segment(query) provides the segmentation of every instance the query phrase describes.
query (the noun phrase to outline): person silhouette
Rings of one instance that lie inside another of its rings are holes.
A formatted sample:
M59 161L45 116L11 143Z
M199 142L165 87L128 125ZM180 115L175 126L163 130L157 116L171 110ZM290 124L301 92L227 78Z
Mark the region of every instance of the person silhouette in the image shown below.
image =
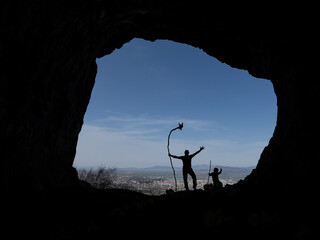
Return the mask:
M215 188L221 188L223 186L221 181L219 179L219 175L220 175L222 171L221 167L219 172L218 168L214 168L214 171L211 173L209 173L209 176L212 176L213 184Z
M183 164L183 176L185 189L188 191L189 190L188 185L187 179L189 173L193 180L193 189L196 190L197 183L197 179L195 174L192 168L191 163L192 158L199 153L204 149L203 145L198 151L190 155L188 150L185 150L185 155L183 156L178 156L172 155L169 153L168 155L173 158L180 159L182 160Z

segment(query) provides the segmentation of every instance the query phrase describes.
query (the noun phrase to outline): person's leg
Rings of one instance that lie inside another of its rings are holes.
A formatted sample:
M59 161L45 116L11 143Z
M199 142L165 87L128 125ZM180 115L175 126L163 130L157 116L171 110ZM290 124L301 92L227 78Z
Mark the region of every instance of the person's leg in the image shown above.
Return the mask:
M188 187L188 180L187 182L188 176L188 172L186 168L184 166L183 168L183 176L185 189L188 191L189 190Z
M193 186L194 190L196 190L197 184L197 179L195 174L192 168L189 169L189 174L190 174L193 180Z

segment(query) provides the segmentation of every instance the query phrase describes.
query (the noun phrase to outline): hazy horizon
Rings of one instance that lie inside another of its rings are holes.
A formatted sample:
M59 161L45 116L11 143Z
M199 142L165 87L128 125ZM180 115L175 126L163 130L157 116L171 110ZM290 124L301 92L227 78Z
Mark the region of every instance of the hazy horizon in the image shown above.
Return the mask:
M127 169L146 169L163 168L167 168L170 170L172 169L170 163L166 165L157 165L140 167L130 166L119 167L115 166L102 165L74 165L74 167L78 169L82 169L83 168L88 169L93 168L91 169L96 169L100 167L105 168ZM236 166L218 165L211 165L211 168L218 167L238 168L252 168L252 169L256 167L256 165L246 166ZM208 168L209 166L209 164L194 164L191 166L195 169L199 169L200 167L204 168ZM180 168L182 167L182 163L180 164L176 164L175 162L174 167Z

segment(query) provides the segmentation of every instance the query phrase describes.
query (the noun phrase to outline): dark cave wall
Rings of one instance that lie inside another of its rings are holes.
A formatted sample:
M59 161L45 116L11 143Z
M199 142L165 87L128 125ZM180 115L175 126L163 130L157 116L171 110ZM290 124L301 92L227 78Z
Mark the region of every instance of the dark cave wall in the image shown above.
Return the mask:
M317 123L317 95L319 87L310 71L310 62L306 61L313 45L306 31L304 23L294 15L285 16L275 13L262 14L261 9L243 9L231 14L229 9L218 6L213 7L204 2L190 3L183 1L106 1L83 1L75 1L18 2L7 2L1 9L0 25L1 29L0 48L0 120L1 164L4 171L2 184L5 188L20 187L39 189L57 186L75 184L77 180L76 173L72 167L78 136L94 82L96 71L95 59L110 53L135 37L143 38L147 40L166 39L189 44L202 49L210 55L234 67L248 70L253 76L270 79L274 86L278 101L278 116L276 129L272 138L262 154L256 170L246 179L247 183L276 186L278 182L285 179L288 187L298 184L304 186L315 178L313 164L319 156L316 147L319 130Z
M4 185L9 188L13 186L18 187L40 189L59 185L67 182L74 181L72 165L78 136L83 122L83 118L90 96L96 72L95 58L87 54L91 51L83 43L81 30L76 22L70 20L79 18L83 13L77 10L73 13L66 9L48 5L34 4L24 2L19 5L13 5L9 4L2 9L1 33L1 59L0 118L2 165L4 169Z

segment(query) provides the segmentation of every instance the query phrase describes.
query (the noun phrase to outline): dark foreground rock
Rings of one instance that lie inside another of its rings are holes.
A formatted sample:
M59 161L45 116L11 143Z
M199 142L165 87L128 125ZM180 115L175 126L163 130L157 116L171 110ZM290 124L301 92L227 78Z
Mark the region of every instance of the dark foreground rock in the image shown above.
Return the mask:
M308 239L315 231L314 210L303 197L298 199L293 193L290 198L281 196L266 196L258 191L254 193L228 186L222 190L208 191L201 190L176 192L168 195L150 196L127 190L114 189L106 190L100 190L91 188L79 189L68 189L60 190L44 195L33 196L28 198L24 197L24 202L17 194L8 204L2 217L6 221L5 230L13 237L32 237L32 239L101 239L117 237L139 237L144 238L169 237L211 237L217 239L232 239L236 238L247 239L276 239Z

